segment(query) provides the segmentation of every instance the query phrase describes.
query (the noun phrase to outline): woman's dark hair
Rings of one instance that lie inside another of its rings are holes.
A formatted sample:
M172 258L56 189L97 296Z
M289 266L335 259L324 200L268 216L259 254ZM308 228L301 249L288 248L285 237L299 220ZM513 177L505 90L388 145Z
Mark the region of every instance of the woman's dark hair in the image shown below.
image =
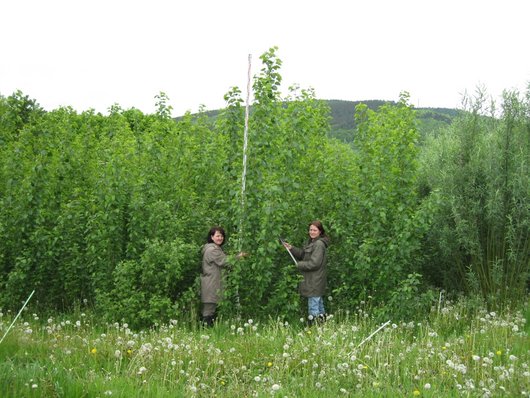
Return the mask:
M223 237L224 238L222 244L223 246L226 240L225 232L223 228L218 226L213 226L209 231L207 238L207 242L210 243L214 243L212 239L212 236L217 232L219 232Z

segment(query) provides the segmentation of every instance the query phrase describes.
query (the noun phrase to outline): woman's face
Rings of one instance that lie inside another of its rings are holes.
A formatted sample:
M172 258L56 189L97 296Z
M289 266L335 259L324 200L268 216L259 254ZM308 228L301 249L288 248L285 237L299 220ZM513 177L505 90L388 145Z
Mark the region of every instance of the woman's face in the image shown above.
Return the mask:
M319 229L315 226L314 225L310 225L309 228L309 235L311 239L314 239L320 236L321 233Z
M219 246L223 243L224 239L224 236L218 231L216 231L211 237L212 241Z

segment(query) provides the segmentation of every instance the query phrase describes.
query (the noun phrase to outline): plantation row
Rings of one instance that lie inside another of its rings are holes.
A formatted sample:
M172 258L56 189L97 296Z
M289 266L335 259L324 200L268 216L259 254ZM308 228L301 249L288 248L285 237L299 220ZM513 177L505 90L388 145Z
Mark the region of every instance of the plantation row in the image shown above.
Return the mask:
M62 108L47 112L20 91L0 101L0 308L17 308L34 289L33 303L44 310L68 310L84 301L108 320L126 319L135 328L174 318L196 316L200 250L211 225L222 225L228 232L227 252L245 251L251 254L228 272L222 315L297 317L306 311L297 294L299 276L277 238L281 236L298 246L306 239L308 222L320 218L332 240L329 250L329 307L332 312L352 308L365 299L373 302L375 316L398 318L421 313L438 297L438 290L482 296L491 305L502 305L526 296L529 269L530 193L530 99L507 92L499 110L489 110L481 93L468 101L466 112L445 131L429 137L419 146L415 112L404 93L395 105L384 105L375 112L360 104L356 109L357 130L351 146L329 138L329 108L310 91L292 88L287 98L280 97L281 65L274 47L261 56L262 70L253 80L254 101L249 119L246 188L242 193L242 160L245 111L239 88L232 88L226 95L226 108L215 118L187 115L175 122L163 92L157 98L157 113L148 116L133 108L125 110L113 105L108 116Z

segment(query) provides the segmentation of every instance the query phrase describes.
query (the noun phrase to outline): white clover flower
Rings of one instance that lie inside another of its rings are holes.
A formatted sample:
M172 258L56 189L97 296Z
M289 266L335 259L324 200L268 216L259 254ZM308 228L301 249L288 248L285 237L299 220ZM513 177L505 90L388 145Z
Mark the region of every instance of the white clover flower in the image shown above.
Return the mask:
M509 358L511 361L516 361L517 359L518 358L514 355L510 355Z
M114 356L118 359L120 359L122 356L122 354L120 350L118 349L116 350L115 351Z
M246 322L251 325L253 324L253 320L251 319L250 319Z
M224 366L224 362L221 358L218 362L218 364L222 366L223 364Z
M273 384L271 388L272 388L273 391L277 391L281 388L279 384Z
M472 355L472 359L475 361L480 361L481 357L480 359L480 356L476 355Z
M104 395L108 396L112 395L112 391L110 390L108 390L104 392Z
M76 321L75 325L76 327L80 327L81 326L81 322L79 320L77 321Z
M147 371L147 369L146 368L142 366L143 367L140 367L137 373L139 375L141 375Z
M290 348L288 344L284 344L283 347L283 349L286 351L290 349L288 348Z
M431 388L431 384L429 383L427 383L424 385L424 389L429 390Z
M255 376L254 379L256 382L260 382L261 381L261 377L259 376Z
M38 384L34 384L36 383L32 384L31 388L34 389L38 388Z

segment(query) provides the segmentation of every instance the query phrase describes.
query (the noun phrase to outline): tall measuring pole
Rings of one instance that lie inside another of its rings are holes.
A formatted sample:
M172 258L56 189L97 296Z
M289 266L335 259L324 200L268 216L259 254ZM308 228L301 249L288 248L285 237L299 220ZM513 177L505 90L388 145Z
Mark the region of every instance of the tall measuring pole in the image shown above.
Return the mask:
M248 57L247 91L246 99L245 116L244 130L243 153L242 159L243 163L242 171L241 184L240 218L239 223L239 238L238 247L240 253L242 250L244 229L243 227L246 202L246 181L247 159L248 136L249 114L250 93L251 85L251 53ZM239 318L240 310L240 299L238 285L235 286L236 300L236 305L238 316Z
M239 250L242 251L242 242L244 229L243 228L244 217L246 201L246 181L247 159L248 135L249 113L250 94L251 86L251 63L252 55L249 53L248 58L247 90L246 98L245 117L244 131L243 152L243 162L241 184L241 193L240 212L239 235Z

